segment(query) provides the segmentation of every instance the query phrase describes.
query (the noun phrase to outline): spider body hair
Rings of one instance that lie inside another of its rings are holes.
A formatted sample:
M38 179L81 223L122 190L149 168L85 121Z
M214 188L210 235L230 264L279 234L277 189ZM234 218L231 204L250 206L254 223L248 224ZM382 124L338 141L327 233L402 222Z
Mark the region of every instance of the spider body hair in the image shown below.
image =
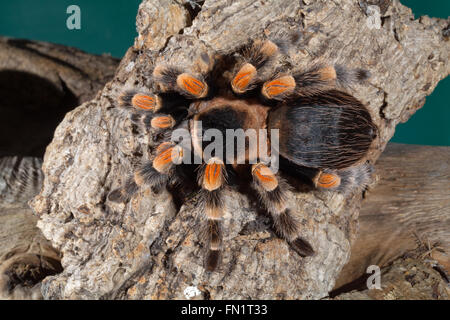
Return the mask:
M323 93L296 100L289 104L281 107L270 114L269 128L280 130L280 154L294 163L302 167L339 169L351 166L358 162L367 153L376 134L376 128L371 119L370 113L356 98L341 91L331 90Z

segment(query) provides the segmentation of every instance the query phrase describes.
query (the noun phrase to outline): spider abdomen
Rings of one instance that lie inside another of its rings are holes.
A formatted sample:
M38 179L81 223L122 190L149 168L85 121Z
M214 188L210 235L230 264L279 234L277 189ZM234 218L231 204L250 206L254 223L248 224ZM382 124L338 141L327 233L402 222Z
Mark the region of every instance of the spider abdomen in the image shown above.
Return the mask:
M331 90L320 94L302 98L289 103L282 106L270 114L269 129L279 129L279 151L281 155L298 165L314 168L328 168L339 169L351 166L361 160L366 154L375 136L376 128L367 109L354 97L343 92L335 90Z

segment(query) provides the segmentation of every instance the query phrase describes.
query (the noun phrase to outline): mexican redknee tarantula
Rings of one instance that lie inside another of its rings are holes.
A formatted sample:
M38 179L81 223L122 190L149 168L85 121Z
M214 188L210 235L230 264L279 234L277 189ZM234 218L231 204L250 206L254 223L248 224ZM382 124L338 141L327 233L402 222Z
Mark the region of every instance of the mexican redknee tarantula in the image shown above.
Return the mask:
M154 89L125 91L119 98L120 106L131 110L131 120L153 129L154 133L162 138L150 161L144 162L121 188L114 190L109 195L110 201L126 201L143 186L160 187L176 179L181 180L179 169L191 156L201 160L195 165L203 213L207 221L208 247L205 268L211 272L219 264L222 241L220 222L224 214L223 193L230 175L241 177L251 177L251 186L257 193L266 210L271 214L277 233L285 239L297 253L303 256L313 255L314 251L310 244L301 237L298 217L286 206L290 186L269 164L270 158L279 157L282 171L288 167L293 168L316 188L346 193L362 190L369 181L371 166L365 163L364 158L375 138L377 129L364 105L353 96L335 88L351 83L365 80L369 73L361 69L349 70L341 66L318 63L303 71L271 70L275 57L282 55L278 46L270 40L256 40L234 54L235 67L223 73L224 61L220 67L207 56L202 56L197 63L210 66L196 69L204 71L193 73L171 65L157 65L153 70ZM203 138L209 128L226 136L227 130L261 130L267 134L258 136L256 146L246 137L245 143L239 148L234 138L206 154L207 144ZM188 133L189 143L174 141L173 134L176 130L185 128ZM231 144L233 152L223 154ZM270 154L262 153L261 149L270 150Z

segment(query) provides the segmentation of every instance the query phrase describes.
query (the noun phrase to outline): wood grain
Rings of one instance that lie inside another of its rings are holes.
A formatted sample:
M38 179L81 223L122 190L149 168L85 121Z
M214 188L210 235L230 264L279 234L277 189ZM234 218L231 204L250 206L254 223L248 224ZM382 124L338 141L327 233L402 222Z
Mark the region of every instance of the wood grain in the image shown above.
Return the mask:
M450 275L450 186L450 147L437 147L399 144L390 143L376 164L376 173L380 178L378 184L367 192L366 198L362 203L359 220L360 226L357 238L352 245L350 260L343 269L336 283L337 288L356 279L365 274L367 267L371 265L385 266L396 258L411 250L415 249L422 244L431 248L440 246L444 253L438 255L438 261Z

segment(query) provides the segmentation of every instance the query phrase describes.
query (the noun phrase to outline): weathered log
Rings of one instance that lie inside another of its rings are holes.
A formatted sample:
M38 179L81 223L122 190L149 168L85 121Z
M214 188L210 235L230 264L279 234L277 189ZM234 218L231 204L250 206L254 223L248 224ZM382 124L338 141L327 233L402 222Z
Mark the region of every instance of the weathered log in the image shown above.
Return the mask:
M194 60L204 52L210 56L230 53L250 40L263 35L274 37L293 32L299 37L296 47L287 53L292 63L303 67L320 58L345 65L369 69L372 75L367 85L347 89L367 105L379 129L379 136L367 158L371 163L376 160L393 134L397 123L405 120L422 105L439 80L448 75L450 45L443 33L448 21L423 17L416 21L409 9L394 1L378 21L381 28L372 28L365 11L354 1L289 1L275 0L205 1L199 10L188 10L191 0L182 5L175 0L142 1L137 18L139 36L122 61L115 77L95 99L70 112L56 130L54 139L47 149L43 167L45 178L43 189L31 205L40 218L38 225L44 234L63 255L63 273L44 279L42 290L44 297L56 299L69 298L156 298L163 299L184 298L184 290L191 285L199 288L202 298L221 299L225 298L288 299L323 298L333 288L336 278L349 257L351 240L355 238L358 227L357 220L361 194L346 199L340 194L313 192L296 192L289 205L297 209L304 227L304 236L313 246L318 254L308 258L301 258L273 233L269 219L258 213L258 206L249 197L234 190L227 192L225 223L226 228L223 264L217 272L209 273L204 270L202 244L197 232L199 225L195 196L180 200L167 190L156 194L150 190L141 190L128 204L114 204L107 200L107 193L122 184L123 178L155 146L148 138L149 132L136 128L116 107L116 97L126 86L149 86L152 67L162 60L189 68Z
M446 276L450 277L450 193L447 186L450 179L450 147L437 147L395 144L390 143L376 164L376 173L380 177L377 185L368 191L362 205L359 218L360 226L357 238L352 245L350 260L343 269L336 282L336 289L349 283L363 276L369 266L374 265L383 267L404 254L421 246L428 247L430 258L434 259Z
M45 148L52 138L56 127L66 113L78 105L93 98L106 82L111 79L118 64L118 60L107 56L96 56L85 53L77 49L48 43L7 38L0 37L0 204L0 299L41 299L41 281L47 275L62 272L59 253L42 234L36 225L38 219L32 212L28 205L28 201L38 194L42 186L43 174L41 170L42 158Z
M381 275L379 279L379 288L371 287L376 284L374 279L368 279L369 289L365 278L363 279L360 289L340 294L333 299L338 300L450 300L450 288L448 284L448 279L444 278L434 264L433 260L430 256L431 252L427 253L427 249L422 247L394 261L389 265L381 269Z
M99 56L88 54L78 49L59 45L42 42L0 37L0 156L27 156L42 157L46 147L51 141L55 128L62 120L66 113L82 103L91 100L99 90L103 88L104 84L112 78L119 61L109 56Z

